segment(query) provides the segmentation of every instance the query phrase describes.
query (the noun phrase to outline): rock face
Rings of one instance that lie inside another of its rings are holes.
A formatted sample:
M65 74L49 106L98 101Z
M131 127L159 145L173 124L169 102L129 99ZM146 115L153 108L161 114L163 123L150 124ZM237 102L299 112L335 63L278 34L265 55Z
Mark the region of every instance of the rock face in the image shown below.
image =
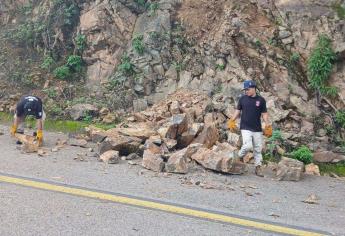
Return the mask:
M94 89L99 88L101 82L106 80L111 74L119 62L122 55L128 43L131 39L137 15L119 1L97 1L95 2L91 2L82 10L80 18L80 25L79 27L82 34L87 35L87 41L88 45L92 45L84 54L89 64L87 72L87 81L89 86Z
M289 158L283 157L281 161L278 163L278 167L277 171L276 176L278 180L295 181L300 181L304 171L304 163L297 160Z

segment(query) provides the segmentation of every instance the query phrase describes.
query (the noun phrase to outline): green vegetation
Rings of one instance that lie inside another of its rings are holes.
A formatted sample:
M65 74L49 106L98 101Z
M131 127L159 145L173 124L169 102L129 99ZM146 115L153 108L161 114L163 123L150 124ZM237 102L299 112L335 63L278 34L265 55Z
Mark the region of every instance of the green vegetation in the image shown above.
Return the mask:
M298 62L300 59L300 54L295 52L290 56L290 63L294 63L293 64Z
M57 93L55 89L53 88L49 88L41 90L50 98L55 99L57 97Z
M144 7L146 6L146 0L135 0L135 1L139 6Z
M329 173L333 173L341 177L345 177L345 162L340 162L335 164L325 163L318 163L318 164L321 174Z
M338 124L343 128L345 128L345 111L337 111L336 114L335 119Z
M310 86L317 91L318 91L323 95L333 97L337 95L337 88L333 87L327 86L327 82L332 71L334 61L335 57L335 54L331 46L331 40L325 35L320 35L316 46L313 50L310 57L308 61L308 75Z
M336 12L338 16L341 20L345 19L345 7L343 7L341 3L337 2L339 3L334 3L332 6L332 7Z
M256 47L260 48L262 45L261 41L257 39L256 39L254 43Z
M77 45L75 45L78 52L81 53L83 52L87 45L86 44L86 36L82 34L78 34L75 38L75 44Z
M143 37L144 39L143 35L136 35L132 40L132 45L134 49L138 54L142 55L144 52L144 50Z
M81 56L76 55L72 55L68 57L67 60L66 66L68 66L71 71L76 72L80 72L82 69L83 64L83 60L82 60Z
M175 61L172 63L175 68L177 72L181 72L183 69L184 71L185 65L183 62L177 62Z
M149 10L148 16L150 16L150 17L154 15L159 8L159 3L155 2L151 3L150 4L148 7L148 11Z
M313 155L311 151L307 146L303 145L296 150L290 153L290 157L294 159L298 160L304 163L305 164L309 164L313 162Z
M134 69L134 65L132 63L130 59L127 55L124 55L121 59L121 63L118 67L119 71L125 75L133 75L135 73Z
M216 70L224 71L226 66L224 65L226 64L216 64Z
M50 56L46 56L43 61L41 65L41 68L44 69L48 70L50 73L50 71L52 67L55 62L53 58Z
M60 120L55 120L47 119L44 123L44 130L51 131L68 133L72 133L83 132L85 128L86 127L92 124L93 126L107 130L108 129L114 128L117 126L114 124L110 124L110 125L99 123L94 123L82 121ZM12 115L8 113L0 112L0 122L10 124L13 120L13 115ZM36 123L35 119L32 117L28 117L26 120L26 126L29 127L35 127L35 123Z
M284 139L280 130L275 130L272 132L272 136L268 139L267 146L268 149L266 154L265 155L265 160L276 161L277 161L281 158L280 157L277 152L277 148L278 146L282 146L284 143Z
M53 71L53 74L57 79L64 80L68 79L71 75L71 74L69 69L70 68L65 65L58 67Z

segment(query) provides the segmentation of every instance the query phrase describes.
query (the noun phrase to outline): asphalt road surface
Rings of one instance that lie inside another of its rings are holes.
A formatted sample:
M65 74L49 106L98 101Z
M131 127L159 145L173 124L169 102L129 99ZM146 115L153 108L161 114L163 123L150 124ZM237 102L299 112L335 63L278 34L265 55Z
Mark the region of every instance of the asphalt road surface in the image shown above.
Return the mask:
M306 176L301 182L280 182L273 180L269 174L262 178L257 177L250 172L242 176L223 175L200 169L186 175L170 175L163 173L155 173L144 169L139 165L129 165L126 160L111 166L98 161L90 149L67 146L56 152L48 151L47 155L42 157L35 154L27 154L21 153L14 141L7 133L8 127L0 126L5 134L0 136L0 235L277 235L281 234L304 235L344 235L345 209L345 181L327 177ZM45 147L49 150L54 148L57 138L66 138L64 134L45 133L46 142ZM312 193L318 197L317 204L308 204L303 202Z

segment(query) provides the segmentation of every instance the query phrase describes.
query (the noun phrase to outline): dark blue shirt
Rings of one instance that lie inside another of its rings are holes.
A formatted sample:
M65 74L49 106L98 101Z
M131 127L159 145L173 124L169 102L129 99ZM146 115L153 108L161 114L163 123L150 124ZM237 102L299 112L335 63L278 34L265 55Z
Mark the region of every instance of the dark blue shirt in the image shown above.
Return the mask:
M30 115L35 116L36 119L41 119L43 114L43 108L41 99L35 96L26 96L21 98L16 107L16 113L17 117L24 117Z
M247 130L255 132L260 132L262 131L261 124L261 117L262 113L266 113L267 111L266 102L264 98L260 96L256 95L255 97L251 97L246 95L243 95L239 100L237 107L237 109L241 111L241 116L240 129L243 130Z

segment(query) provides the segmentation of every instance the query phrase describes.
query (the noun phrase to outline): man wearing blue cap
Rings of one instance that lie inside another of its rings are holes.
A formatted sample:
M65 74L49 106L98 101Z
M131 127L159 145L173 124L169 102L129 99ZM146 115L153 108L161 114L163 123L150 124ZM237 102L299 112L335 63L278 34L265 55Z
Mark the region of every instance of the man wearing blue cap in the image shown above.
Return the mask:
M263 177L262 168L261 170L262 160L262 153L261 155L263 140L261 122L261 116L265 122L266 126L264 132L265 136L269 136L272 135L272 128L269 124L266 102L264 98L256 94L256 85L255 81L249 80L245 80L243 86L243 90L245 91L245 95L240 98L238 103L237 108L233 116L229 121L228 126L232 131L236 129L236 119L241 116L240 128L243 142L243 144L238 154L241 159L253 148L254 152L255 166L255 172L257 176Z
M37 132L35 132L35 135L38 141L39 145L41 145L43 140L43 121L45 118L45 114L44 114L42 102L40 98L35 96L23 96L17 104L14 119L14 121L10 131L11 135L14 136L17 131L17 127L24 122L25 117L31 115L35 117L37 121ZM25 131L23 130L19 130L18 133L22 133Z

